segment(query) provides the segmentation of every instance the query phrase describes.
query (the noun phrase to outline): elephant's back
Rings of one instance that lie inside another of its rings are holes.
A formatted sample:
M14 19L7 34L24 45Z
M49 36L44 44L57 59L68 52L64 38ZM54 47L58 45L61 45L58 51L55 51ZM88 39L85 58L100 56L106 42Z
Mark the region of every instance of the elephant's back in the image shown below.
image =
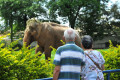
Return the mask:
M63 44L61 41L61 40L64 41L63 38L63 36L65 29L61 28L54 28L54 34L53 32L54 38L54 43L55 41L54 47L57 48L60 46L64 45Z
M44 22L42 23L50 26L53 27L67 27L69 26L65 26L54 22Z
M65 30L71 27L64 26L56 23L50 22L44 22L43 24L46 30L47 29L50 33L48 34L51 34L53 39L51 40L54 40L54 45L52 45L56 48L64 44L60 41L63 40L63 35ZM81 44L81 40L79 35L78 33L77 38L75 42L79 47ZM76 34L77 34L77 33L76 32ZM65 42L65 41L64 40L64 42Z

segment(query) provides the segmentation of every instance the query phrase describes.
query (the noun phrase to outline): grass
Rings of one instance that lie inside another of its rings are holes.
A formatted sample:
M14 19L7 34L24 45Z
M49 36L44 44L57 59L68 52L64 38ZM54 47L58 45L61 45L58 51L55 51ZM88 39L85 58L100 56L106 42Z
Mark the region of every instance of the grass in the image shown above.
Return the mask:
M55 55L55 51L53 50L51 53L51 59L53 60ZM45 58L45 54L43 54L41 55L44 60ZM32 53L33 56L35 54L35 50L33 50Z

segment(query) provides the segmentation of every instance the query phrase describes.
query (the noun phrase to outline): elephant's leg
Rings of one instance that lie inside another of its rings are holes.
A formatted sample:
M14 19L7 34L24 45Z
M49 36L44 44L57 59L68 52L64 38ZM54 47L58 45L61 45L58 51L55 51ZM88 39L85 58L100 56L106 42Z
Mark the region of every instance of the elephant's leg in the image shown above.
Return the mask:
M45 51L45 59L48 60L48 58L51 58L51 49L50 48L46 48Z
M44 49L43 48L39 46L39 47L36 48L35 53L38 53L40 51L42 54L44 51ZM38 55L41 56L43 54Z

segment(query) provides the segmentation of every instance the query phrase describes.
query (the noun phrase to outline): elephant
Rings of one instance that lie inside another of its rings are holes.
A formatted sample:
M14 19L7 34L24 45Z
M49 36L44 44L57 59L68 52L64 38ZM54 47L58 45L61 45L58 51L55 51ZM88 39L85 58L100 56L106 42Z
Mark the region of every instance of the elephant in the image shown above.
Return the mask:
M35 52L36 53L38 53L40 51L42 54L44 51L45 57L46 60L48 60L49 56L51 59L51 54L52 48L49 47L51 46L57 49L59 46L63 45L63 43L59 40L63 40L64 41L62 37L63 37L64 31L69 28L71 27L64 26L53 22L40 22L39 20L35 19L32 18L32 19L27 20L26 24L26 28L24 32L23 44L27 44L25 45L28 46L34 41L37 41L37 44L40 46L36 47ZM74 42L80 47L81 45L81 39L79 35L79 34L76 33L77 37L76 41Z

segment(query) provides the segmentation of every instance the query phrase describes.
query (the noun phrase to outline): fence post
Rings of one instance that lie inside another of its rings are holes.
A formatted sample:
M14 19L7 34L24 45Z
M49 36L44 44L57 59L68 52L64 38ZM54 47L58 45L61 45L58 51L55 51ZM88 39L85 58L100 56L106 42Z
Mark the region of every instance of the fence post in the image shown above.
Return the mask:
M108 72L107 76L107 80L110 80L110 72Z

